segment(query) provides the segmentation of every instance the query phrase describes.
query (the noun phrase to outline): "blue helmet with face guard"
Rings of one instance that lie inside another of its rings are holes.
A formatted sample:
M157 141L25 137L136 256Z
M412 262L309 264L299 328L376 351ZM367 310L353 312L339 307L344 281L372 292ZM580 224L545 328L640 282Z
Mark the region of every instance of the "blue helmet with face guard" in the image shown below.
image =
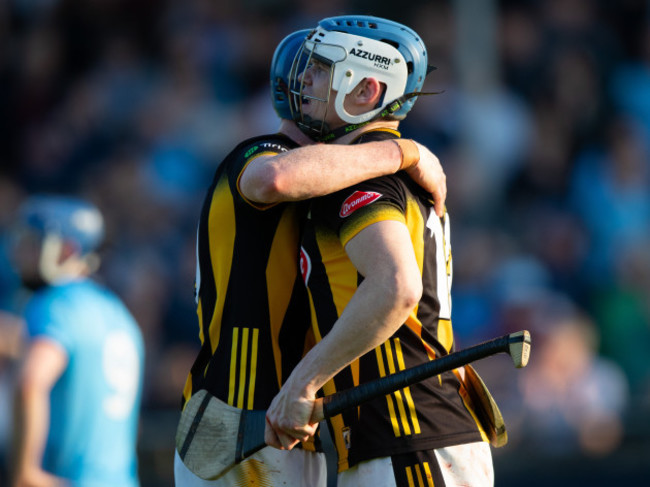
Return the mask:
M49 236L54 236L74 246L80 255L84 255L95 251L103 241L105 231L103 218L99 210L92 204L79 198L69 196L41 195L35 195L26 200L20 208L18 226L35 233L43 239Z
M311 31L311 29L305 29L294 32L285 37L278 45L274 53L271 64L270 75L270 83L272 100L273 106L278 116L283 119L292 120L292 113L289 105L288 86L288 76L297 53L306 37Z

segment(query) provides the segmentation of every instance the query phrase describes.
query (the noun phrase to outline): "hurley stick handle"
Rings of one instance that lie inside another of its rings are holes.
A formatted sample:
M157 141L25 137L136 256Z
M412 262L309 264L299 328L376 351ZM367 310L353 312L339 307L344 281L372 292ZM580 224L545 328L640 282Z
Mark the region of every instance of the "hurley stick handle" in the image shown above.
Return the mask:
M355 387L326 396L321 400L317 401L312 418L314 422L322 419L331 417L349 408L357 406L367 401L395 391L421 381L425 379L499 353L505 353L509 354L517 368L525 367L529 359L531 339L528 331L524 330L487 341L433 360Z

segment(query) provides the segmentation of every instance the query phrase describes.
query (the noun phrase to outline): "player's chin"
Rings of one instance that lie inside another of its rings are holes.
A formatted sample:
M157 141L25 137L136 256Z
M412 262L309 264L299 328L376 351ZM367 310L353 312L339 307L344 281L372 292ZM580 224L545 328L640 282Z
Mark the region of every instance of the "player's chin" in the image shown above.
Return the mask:
M314 108L314 104L312 100L308 98L303 98L301 107L303 112L304 113L309 115L313 112Z
M327 112L327 108L322 102L318 102L311 99L311 103L307 107L303 107L303 112L311 118L315 120L323 120Z

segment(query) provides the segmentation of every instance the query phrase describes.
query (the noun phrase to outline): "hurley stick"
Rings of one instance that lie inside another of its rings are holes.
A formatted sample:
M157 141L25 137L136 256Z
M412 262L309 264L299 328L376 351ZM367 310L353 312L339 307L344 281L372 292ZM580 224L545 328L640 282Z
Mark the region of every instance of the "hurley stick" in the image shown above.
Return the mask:
M216 479L247 457L264 447L265 417L266 412L262 410L242 410L229 406L201 389L188 401L181 417L176 437L176 447L183 462L196 475L207 480ZM315 404L312 422L317 422L335 415L347 409L436 375L455 369L484 358L501 353L509 354L516 368L526 367L529 358L531 341L529 332L524 330L487 341L379 379L318 399Z
M484 342L480 344L470 347L370 382L365 383L347 390L341 391L323 398L323 418L328 418L340 413L348 408L355 407L367 401L413 384L435 375L458 368L475 361L500 353L506 353L510 355L516 368L521 368L527 365L529 357L531 339L528 331L520 331Z

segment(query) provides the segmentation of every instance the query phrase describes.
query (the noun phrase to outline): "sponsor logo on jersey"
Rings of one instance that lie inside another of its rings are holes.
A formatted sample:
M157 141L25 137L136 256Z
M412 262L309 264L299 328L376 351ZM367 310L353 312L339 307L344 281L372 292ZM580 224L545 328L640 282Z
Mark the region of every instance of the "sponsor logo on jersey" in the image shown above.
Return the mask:
M304 283L308 284L309 277L311 272L311 267L312 269L311 262L309 256L302 245L300 251L300 256L299 260L300 270Z
M382 194L375 192L356 191L346 199L342 204L339 214L340 218L345 218L355 211L362 207L372 203L382 196Z
M390 66L391 62L390 58L373 53L360 49L352 48L350 51L350 55L353 55L359 58L368 60L374 62L374 66L380 68L387 70Z
M247 150L244 155L245 158L249 158L257 152L262 149L269 150L274 150L277 152L287 152L288 150L287 148L280 144L269 142L263 142L259 144L261 145L256 145Z
M287 152L288 150L287 148L279 144L267 142L260 144L266 149L274 149L277 151L283 152Z

